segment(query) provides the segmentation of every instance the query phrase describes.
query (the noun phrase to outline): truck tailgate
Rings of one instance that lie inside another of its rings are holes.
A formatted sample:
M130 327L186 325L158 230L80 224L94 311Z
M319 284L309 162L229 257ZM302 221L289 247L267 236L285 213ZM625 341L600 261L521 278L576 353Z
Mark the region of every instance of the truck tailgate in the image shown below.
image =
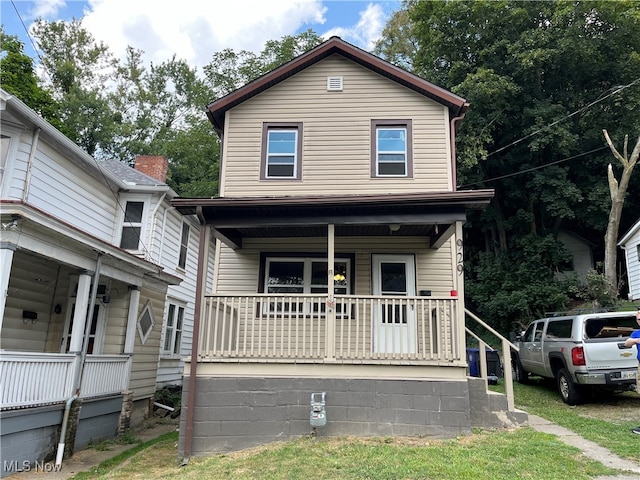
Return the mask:
M586 341L584 344L584 353L587 367L590 369L624 369L637 368L638 364L636 356L636 350L634 347L624 348L624 342L619 339L606 339Z

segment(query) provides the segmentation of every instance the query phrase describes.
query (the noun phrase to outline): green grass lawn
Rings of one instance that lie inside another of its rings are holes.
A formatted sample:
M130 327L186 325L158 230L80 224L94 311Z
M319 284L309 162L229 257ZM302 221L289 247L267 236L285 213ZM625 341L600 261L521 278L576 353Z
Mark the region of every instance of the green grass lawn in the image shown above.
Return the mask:
M177 433L173 432L123 453L103 464L94 471L78 474L75 479L116 479L121 480L144 479L315 479L377 479L500 480L527 479L546 480L570 478L574 480L594 478L599 475L610 475L617 472L583 456L579 450L566 445L553 436L522 427L495 431L476 431L472 434L449 440L435 440L427 438L321 438L302 438L294 441L271 444L238 452L193 459L185 466L179 466L177 455ZM532 385L514 385L516 406L530 413L544 417L604 446L623 457L640 462L640 438L629 429L640 424L635 419L640 411L640 397L630 393L600 398L586 405L571 408L563 403L552 384L534 381ZM502 381L494 390L504 389Z

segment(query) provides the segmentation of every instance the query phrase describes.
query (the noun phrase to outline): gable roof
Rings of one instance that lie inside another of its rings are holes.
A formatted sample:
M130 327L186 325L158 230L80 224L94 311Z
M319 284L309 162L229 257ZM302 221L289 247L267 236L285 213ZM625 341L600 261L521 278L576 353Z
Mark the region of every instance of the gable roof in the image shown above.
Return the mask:
M618 242L618 246L625 248L625 245L628 240L630 240L633 235L640 230L640 218L622 237Z
M337 54L357 63L368 69L402 85L447 107L452 118L462 115L467 109L469 105L466 100L376 56L344 41L340 38L334 36L325 42L223 97L207 105L207 115L217 133L223 132L226 111L281 82L286 79L332 55Z

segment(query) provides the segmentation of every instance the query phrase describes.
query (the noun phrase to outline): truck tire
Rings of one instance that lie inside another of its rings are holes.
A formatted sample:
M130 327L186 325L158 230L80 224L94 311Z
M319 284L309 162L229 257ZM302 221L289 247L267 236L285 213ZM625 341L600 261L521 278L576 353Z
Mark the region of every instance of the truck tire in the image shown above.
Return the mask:
M557 376L557 383L558 389L562 398L563 402L569 405L576 405L582 402L582 392L580 386L575 384L567 370L563 368L558 371Z
M513 361L513 366L514 376L517 382L521 384L529 384L529 375L527 371L523 367L518 357L516 356Z

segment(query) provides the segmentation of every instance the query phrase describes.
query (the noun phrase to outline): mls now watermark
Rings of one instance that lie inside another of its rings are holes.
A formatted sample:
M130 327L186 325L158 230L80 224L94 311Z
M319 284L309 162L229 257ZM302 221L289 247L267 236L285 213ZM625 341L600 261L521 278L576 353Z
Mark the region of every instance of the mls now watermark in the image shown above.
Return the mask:
M52 473L61 471L62 465L57 465L52 462L48 462L40 461L42 462L25 460L26 461L10 460L11 461L3 460L3 472L33 472Z

